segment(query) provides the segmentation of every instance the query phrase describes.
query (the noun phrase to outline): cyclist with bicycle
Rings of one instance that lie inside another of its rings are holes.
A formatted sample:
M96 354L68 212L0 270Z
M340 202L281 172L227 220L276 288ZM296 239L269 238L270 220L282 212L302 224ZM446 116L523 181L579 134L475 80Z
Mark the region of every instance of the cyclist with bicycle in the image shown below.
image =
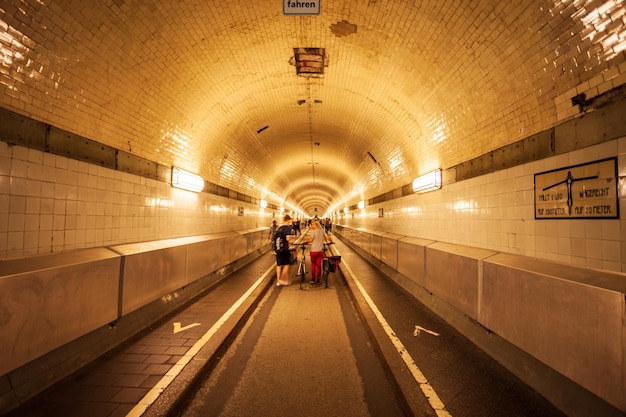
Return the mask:
M322 270L322 259L324 255L323 246L325 242L333 243L331 239L325 234L318 221L314 220L311 225L311 228L309 232L309 239L308 241L311 245L310 249L311 269L311 284L318 284L320 281L320 277Z

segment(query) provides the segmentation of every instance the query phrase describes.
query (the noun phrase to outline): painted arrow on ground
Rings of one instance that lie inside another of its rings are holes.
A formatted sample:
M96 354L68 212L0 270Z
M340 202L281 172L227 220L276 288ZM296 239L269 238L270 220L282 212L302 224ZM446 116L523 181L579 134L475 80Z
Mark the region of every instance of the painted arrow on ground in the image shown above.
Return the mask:
M419 335L421 331L423 331L430 334L434 336L439 336L439 333L426 329L420 326L415 326L414 335L415 336Z
M175 322L173 323L174 329L173 333L175 334L191 328L196 327L201 325L201 323L193 323L189 325L182 327L180 322Z

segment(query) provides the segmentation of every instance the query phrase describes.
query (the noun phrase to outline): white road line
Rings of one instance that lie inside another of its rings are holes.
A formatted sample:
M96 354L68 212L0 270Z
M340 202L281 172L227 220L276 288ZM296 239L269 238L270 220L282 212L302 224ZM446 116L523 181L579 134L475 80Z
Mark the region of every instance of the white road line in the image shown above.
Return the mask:
M147 409L159 396L193 358L208 342L222 326L243 303L258 286L266 279L267 275L276 270L273 264L230 308L181 358L143 398L138 403L125 417L140 417Z
M342 259L341 265L347 269L356 285L371 309L384 329L387 335L397 350L399 354L407 366L415 380L419 385L421 390L427 399L431 407L436 413L438 417L452 417L450 413L445 408L444 404L414 361L399 338L397 337L395 332L389 324L359 281L347 263Z

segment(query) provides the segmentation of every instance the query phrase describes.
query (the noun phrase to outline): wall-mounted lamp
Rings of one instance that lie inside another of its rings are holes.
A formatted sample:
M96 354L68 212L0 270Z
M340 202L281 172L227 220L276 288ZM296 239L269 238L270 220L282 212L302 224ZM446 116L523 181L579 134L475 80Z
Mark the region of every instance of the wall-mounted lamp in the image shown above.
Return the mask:
M348 213L348 209L349 208L345 207L343 208L343 212L347 214Z
M267 208L268 204L266 200L261 199L260 202L260 207L263 208Z
M436 190L442 188L442 169L437 170L421 176L417 178L413 181L412 186L413 191L417 193L421 193Z
M365 207L365 202L366 201L362 200L358 202L358 208L360 209L364 209Z
M201 192L204 188L204 179L197 175L187 171L181 169L176 167L172 167L171 178L171 182L172 186L179 188L196 192Z

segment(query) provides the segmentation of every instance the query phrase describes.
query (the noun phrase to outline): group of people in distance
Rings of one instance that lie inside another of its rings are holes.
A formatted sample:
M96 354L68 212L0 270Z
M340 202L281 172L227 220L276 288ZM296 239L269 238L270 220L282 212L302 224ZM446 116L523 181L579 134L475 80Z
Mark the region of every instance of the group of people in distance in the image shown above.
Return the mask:
M288 214L283 217L283 224L279 226L275 219L270 227L268 237L272 243L272 249L274 250L276 258L276 286L286 286L292 284L288 274L291 261L291 253L289 248L295 239L296 235L292 226L292 218ZM306 243L310 243L311 275L311 283L316 284L320 282L321 271L322 267L322 260L324 255L323 246L325 242L332 243L332 239L327 235L317 219L310 220L310 227Z

